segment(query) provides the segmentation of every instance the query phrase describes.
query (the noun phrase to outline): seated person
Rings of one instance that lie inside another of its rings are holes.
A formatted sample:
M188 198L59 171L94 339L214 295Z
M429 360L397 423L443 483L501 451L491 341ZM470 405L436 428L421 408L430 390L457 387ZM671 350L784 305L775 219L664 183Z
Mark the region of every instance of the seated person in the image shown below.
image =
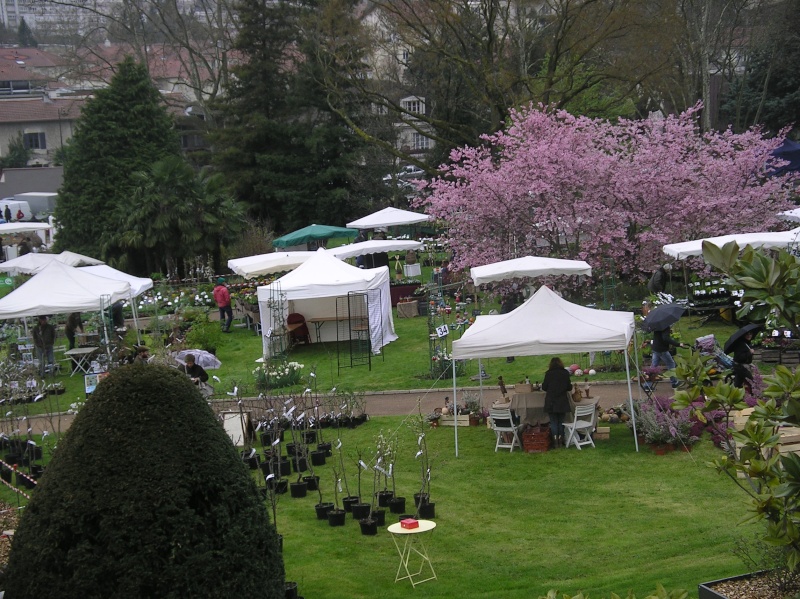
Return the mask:
M134 364L147 364L150 359L149 349L146 345L142 345L137 348L136 355L134 359Z
M208 381L208 375L204 369L200 365L195 363L195 358L193 354L188 354L185 358L185 363L184 370L194 384L199 385Z

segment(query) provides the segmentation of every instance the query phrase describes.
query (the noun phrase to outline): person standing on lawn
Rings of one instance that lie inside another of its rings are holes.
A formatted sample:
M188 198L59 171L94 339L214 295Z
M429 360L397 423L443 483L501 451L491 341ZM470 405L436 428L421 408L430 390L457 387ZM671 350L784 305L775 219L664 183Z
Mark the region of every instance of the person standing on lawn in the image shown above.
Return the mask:
M220 320L223 332L230 332L230 328L233 318L233 313L231 303L231 296L226 286L224 277L219 277L216 285L213 290L213 296L219 308Z
M559 357L553 357L550 362L542 384L542 390L546 391L544 409L550 420L550 427L555 449L563 446L563 428L564 416L572 411L570 396L572 389L570 374Z
M51 371L54 364L54 346L56 335L56 331L54 326L48 322L48 317L41 314L38 318L38 325L34 327L32 335L39 363L40 374L43 379L47 370L46 366L50 365Z

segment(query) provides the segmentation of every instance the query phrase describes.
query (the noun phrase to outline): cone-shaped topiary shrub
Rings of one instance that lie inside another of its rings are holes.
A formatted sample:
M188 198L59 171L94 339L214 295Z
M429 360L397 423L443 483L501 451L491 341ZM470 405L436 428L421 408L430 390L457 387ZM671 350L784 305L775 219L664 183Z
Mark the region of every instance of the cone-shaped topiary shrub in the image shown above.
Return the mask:
M252 479L219 422L190 381L181 372L155 365L132 365L114 370L96 389L61 442L18 526L2 587L9 598L158 598L165 597L284 598L284 572L276 534Z

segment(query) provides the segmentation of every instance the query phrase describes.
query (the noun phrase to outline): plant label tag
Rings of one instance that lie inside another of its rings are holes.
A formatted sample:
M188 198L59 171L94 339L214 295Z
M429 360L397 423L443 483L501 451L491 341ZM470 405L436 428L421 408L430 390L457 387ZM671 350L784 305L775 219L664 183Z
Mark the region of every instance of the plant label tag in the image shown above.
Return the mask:
M271 327L267 329L264 336L267 338L271 338L271 337L273 333L273 329Z
M447 324L444 324L437 327L436 328L436 332L439 338L446 337L449 333L449 328Z

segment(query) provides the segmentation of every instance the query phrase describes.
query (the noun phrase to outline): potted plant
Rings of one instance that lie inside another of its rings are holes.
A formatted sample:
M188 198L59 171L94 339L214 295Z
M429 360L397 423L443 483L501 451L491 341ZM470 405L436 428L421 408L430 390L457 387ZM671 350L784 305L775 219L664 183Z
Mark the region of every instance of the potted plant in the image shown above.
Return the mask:
M360 520L368 517L372 507L371 503L364 502L359 499L362 497L362 476L363 472L369 469L369 468L363 459L363 455L361 450L357 448L355 464L357 471L357 484L359 501L351 505L351 510L354 520Z
M380 474L379 478L383 483L383 490L377 491L374 502L376 506L385 508L389 506L389 502L394 496L394 490L388 490L388 481L390 477L393 480L393 471L395 459L395 448L393 443L385 437L381 431L378 436L376 442L376 467Z
M332 469L334 485L334 507L328 511L328 520L330 526L344 526L346 519L346 510L339 508L339 494L341 491L341 480L339 477L339 472L335 466Z
M430 490L431 472L430 458L427 445L427 422L421 410L421 403L418 401L418 410L416 415L410 419L409 425L417 435L417 444L418 450L415 455L415 459L418 460L420 476L420 483L419 492L414 494L414 498L416 507L416 515L421 518L431 518L435 517L435 505L431 500Z
M466 391L462 396L464 400L464 410L469 416L469 422L470 426L479 426L483 415L483 408L477 395Z

